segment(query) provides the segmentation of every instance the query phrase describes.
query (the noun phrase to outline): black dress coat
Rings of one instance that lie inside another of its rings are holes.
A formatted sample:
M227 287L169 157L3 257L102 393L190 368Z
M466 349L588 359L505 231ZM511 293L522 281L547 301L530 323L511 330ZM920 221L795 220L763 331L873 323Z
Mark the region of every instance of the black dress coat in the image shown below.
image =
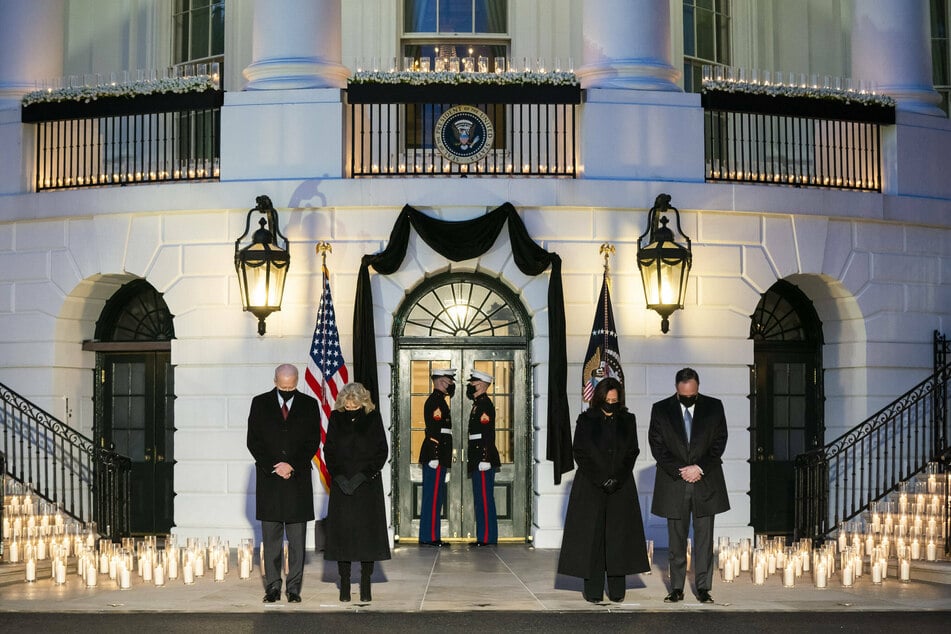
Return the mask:
M493 403L485 392L474 398L470 413L467 430L468 434L467 457L467 471L469 475L477 471L479 462L489 462L493 469L499 469L501 465L500 456L495 443L496 438L495 427L496 410Z
M388 447L382 420L378 411L366 412L362 408L354 411L333 410L330 417L324 448L324 454L331 481L330 495L325 523L326 537L324 559L332 561L377 561L390 559L382 480L380 473L388 458ZM355 484L356 488L349 494L345 491Z
M446 468L450 468L452 463L452 456L453 442L451 424L451 411L446 399L446 394L438 390L433 390L424 404L425 435L419 453L419 464L426 464L434 459L439 461L440 465Z
M681 508L687 482L680 477L679 469L696 463L702 470L704 475L694 485L692 513L696 516L707 516L727 511L730 507L728 494L722 469L722 457L727 443L728 431L722 402L718 399L700 394L694 406L690 442L688 447L681 406L676 395L655 403L652 408L648 438L652 453L657 463L651 513L670 519L681 519Z
M312 460L320 445L320 425L319 404L313 397L297 392L294 396L287 420L283 419L276 388L253 398L249 414L247 436L247 446L255 461L256 471L256 516L257 520L293 523L314 520L312 478ZM273 472L274 465L281 462L290 464L294 472L287 481Z
M613 422L599 410L590 408L579 416L574 436L573 453L577 468L568 503L558 568L560 574L588 578L599 572L592 569L592 550L602 537L596 534L597 527L603 527L603 541L605 548L605 567L608 576L618 576L649 571L645 537L636 484L632 473L635 460L639 453L635 415L625 410L613 415ZM616 489L610 493L601 486L610 478L617 482Z

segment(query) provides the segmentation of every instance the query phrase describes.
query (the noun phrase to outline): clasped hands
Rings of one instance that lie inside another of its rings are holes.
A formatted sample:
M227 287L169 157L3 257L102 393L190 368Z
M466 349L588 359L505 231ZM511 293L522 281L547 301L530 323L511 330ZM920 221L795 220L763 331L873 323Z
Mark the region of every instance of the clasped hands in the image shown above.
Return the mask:
M695 483L701 480L703 473L699 466L695 465L689 465L679 469L679 472L682 479L689 483Z
M288 463L284 462L279 462L273 466L272 474L273 473L286 480L290 478L293 474L294 470Z

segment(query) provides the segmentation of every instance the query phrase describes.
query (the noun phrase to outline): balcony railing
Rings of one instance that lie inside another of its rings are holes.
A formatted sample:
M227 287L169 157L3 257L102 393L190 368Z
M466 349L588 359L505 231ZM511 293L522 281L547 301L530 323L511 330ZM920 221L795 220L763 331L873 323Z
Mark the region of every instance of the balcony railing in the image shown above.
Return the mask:
M839 103L814 99L721 92L703 93L706 181L720 181L826 187L842 189L880 191L882 184L881 149L881 125L894 123L894 107L847 103Z
M35 153L34 182L36 191L81 187L172 181L215 180L219 177L220 140L220 111L223 100L223 91L209 90L195 93L166 93L128 97L110 97L88 102L35 103L22 109L22 122L35 124Z
M441 176L538 176L575 177L577 161L576 131L578 106L582 95L579 86L513 85L436 85L350 84L346 98L350 107L349 136L349 176L354 177L404 176L428 177ZM470 105L483 112L495 134L491 149L477 160L466 162L455 161L440 151L435 127L442 113L457 105Z

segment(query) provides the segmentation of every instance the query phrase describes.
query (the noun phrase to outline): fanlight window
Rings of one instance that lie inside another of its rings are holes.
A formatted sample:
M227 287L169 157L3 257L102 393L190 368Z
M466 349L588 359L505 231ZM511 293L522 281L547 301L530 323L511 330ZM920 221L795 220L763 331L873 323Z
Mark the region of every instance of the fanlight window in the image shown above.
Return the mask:
M798 287L781 279L771 287L762 297L751 317L750 339L758 341L777 341L821 342L822 336L818 324L818 318L811 303Z
M97 323L95 339L99 341L166 341L175 338L172 317L162 296L146 280L134 280L121 287L107 302Z
M503 298L490 288L469 280L451 282L434 288L425 293L411 309L405 323L403 336L414 337L524 336L522 327L512 309Z

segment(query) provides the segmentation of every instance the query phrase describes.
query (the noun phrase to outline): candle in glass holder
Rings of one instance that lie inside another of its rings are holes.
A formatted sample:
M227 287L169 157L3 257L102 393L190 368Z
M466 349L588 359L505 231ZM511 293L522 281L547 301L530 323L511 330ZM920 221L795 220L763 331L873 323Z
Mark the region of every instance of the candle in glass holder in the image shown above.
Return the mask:
M815 582L816 588L822 589L827 587L827 567L825 561L820 561L816 567L815 574Z
M165 586L165 569L161 563L157 563L154 568L153 575L153 582L155 586L160 587Z
M64 561L58 558L54 563L53 569L54 571L54 584L59 585L65 584L66 580L66 565Z
M776 559L775 553L770 552L767 558L767 574L772 575L776 573L777 564Z
M882 583L882 570L880 561L873 561L871 567L871 575L873 584L878 585Z
M937 557L937 552L936 545L933 539L930 539L926 547L926 561L936 561Z
M843 587L852 587L853 583L853 567L851 561L842 568L841 575L841 581Z
M740 571L750 571L750 553L748 549L744 548L740 553L740 560L739 558L740 566Z
M27 559L25 569L25 582L31 583L36 581L36 563L35 559L31 557L32 558Z
M194 583L194 577L193 562L191 558L186 558L183 567L183 580L186 585L190 585Z
M119 588L123 590L131 588L131 573L129 569L123 564L118 568L118 578Z
M791 561L785 565L783 575L783 583L784 587L791 588L795 586L795 567Z
M910 576L911 562L909 558L905 557L901 557L899 560L899 580L904 583L910 582Z
M753 581L755 585L763 585L765 582L765 565L762 561L757 561L754 566L753 571Z
M250 577L251 569L251 562L250 558L246 556L242 556L240 560L239 571L239 579L246 579Z
M87 588L92 588L97 586L97 575L98 573L97 568L94 562L91 561L87 563L85 580Z
M225 565L223 560L219 558L215 566L214 581L223 581L225 577Z

